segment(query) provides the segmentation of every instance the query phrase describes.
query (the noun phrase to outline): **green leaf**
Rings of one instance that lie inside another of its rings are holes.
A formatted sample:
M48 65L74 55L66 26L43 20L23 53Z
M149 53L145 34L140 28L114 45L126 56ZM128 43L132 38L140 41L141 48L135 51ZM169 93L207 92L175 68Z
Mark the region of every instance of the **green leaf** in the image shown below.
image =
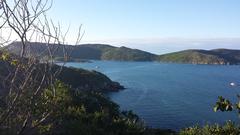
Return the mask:
M18 62L18 60L14 59L16 60L12 60L11 62L11 66L12 65L16 66Z
M226 111L232 111L232 109L233 109L231 105L227 105L226 107Z
M213 108L214 112L217 112L219 108L220 107L216 106Z
M9 54L8 53L4 53L4 55L3 53L1 57L3 61L7 61L9 58Z
M236 107L239 111L240 109L240 102L239 102L236 104Z

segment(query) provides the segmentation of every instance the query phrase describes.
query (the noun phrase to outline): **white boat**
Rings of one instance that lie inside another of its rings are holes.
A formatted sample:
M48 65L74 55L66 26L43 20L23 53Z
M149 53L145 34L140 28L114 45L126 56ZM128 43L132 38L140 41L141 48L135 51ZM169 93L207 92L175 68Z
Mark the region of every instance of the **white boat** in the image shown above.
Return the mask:
M230 86L236 86L236 85L233 81L232 83L231 81Z

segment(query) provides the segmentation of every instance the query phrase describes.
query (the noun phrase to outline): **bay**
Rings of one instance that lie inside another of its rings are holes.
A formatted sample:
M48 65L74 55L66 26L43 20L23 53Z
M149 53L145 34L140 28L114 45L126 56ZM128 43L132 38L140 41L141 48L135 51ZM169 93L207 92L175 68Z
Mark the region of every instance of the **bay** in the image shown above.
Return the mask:
M105 61L93 61L90 63L80 63L72 62L66 63L66 66L95 70L104 73L114 81L121 83L126 89L120 92L108 93L109 98L118 104L122 110L132 110L141 117L146 124L150 127L169 129L178 130L189 126L218 123L222 124L227 120L238 121L239 118L236 112L214 112L213 108L218 96L223 96L234 102L238 101L236 96L240 91L240 87L234 87L230 86L230 82L240 83L240 66L206 65L178 64L161 63L155 62L127 62Z

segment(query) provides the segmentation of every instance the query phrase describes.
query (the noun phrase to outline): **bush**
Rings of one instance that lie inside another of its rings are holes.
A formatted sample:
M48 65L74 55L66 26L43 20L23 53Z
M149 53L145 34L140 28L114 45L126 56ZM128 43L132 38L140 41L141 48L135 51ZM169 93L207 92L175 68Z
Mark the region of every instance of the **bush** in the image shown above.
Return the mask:
M46 90L43 94L44 98L48 99L49 103L44 108L52 109L53 114L51 115L51 119L43 127L38 130L40 134L64 134L79 135L77 134L86 135L130 135L141 134L144 132L145 128L139 117L130 111L125 112L121 112L118 105L114 103L100 93L95 92L81 91L70 90L67 86L59 82L56 85L56 92L54 97L52 90ZM49 129L51 130L46 130L46 128Z
M222 126L217 124L211 125L207 125L203 127L197 126L192 127L184 129L185 130L180 131L180 135L239 135L240 133L240 129L239 125L237 125L230 121L229 121L225 123L226 124Z

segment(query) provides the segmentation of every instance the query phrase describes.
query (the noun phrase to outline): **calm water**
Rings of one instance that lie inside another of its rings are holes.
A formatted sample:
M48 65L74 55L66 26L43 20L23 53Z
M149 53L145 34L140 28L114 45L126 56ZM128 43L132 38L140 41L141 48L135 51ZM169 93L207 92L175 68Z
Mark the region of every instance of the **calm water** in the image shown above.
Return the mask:
M93 61L93 63L67 63L67 66L79 67L87 69L91 69L99 71L105 74L113 80L119 82L127 88L126 90L115 93L109 93L109 97L114 101L120 105L121 109L126 110L132 110L142 118L148 126L153 127L165 128L177 130L184 127L191 126L197 123L200 125L208 123L216 123L214 122L223 123L227 120L239 120L236 112L229 113L213 112L213 106L219 95L221 95L234 101L236 101L236 94L240 92L240 88L232 87L228 86L230 82L240 82L240 66L225 66L203 65L173 64L169 64L150 62L124 62L102 61ZM97 65L100 68L96 68Z

